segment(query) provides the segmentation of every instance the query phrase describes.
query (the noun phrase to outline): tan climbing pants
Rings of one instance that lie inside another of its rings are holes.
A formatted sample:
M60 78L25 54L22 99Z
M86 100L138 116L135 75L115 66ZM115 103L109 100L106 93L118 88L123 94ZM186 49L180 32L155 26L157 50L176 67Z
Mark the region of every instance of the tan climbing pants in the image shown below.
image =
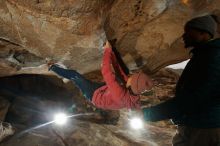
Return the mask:
M220 128L206 129L202 129L194 128L179 126L177 130L177 132L173 139L173 146L220 146Z

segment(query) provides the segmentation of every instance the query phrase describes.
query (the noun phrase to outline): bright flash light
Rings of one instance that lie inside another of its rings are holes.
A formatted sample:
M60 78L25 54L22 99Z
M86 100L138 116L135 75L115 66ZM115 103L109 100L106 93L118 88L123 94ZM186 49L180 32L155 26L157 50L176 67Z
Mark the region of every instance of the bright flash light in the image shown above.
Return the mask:
M54 118L54 122L59 125L62 125L66 123L67 121L67 115L63 113L59 113L55 115Z
M130 121L130 126L134 129L138 129L136 130L143 128L143 124L144 125L142 120L141 119L136 117L137 118L132 118Z

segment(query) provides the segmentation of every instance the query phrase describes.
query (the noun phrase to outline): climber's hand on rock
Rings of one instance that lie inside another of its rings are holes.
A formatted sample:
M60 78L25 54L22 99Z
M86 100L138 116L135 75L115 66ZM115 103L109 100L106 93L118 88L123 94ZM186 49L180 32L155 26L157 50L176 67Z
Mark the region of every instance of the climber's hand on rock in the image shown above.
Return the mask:
M52 65L56 64L52 61L48 61L50 62L47 62L47 66L49 71L51 70L49 69L53 66Z
M106 41L103 47L104 51L106 48L112 48L112 47L109 41Z

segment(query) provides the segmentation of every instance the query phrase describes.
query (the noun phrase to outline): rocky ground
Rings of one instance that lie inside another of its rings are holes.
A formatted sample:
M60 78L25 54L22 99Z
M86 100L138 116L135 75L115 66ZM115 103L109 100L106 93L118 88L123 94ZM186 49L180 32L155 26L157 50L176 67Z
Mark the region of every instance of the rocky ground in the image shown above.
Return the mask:
M171 145L171 139L175 132L175 126L168 121L163 121L155 123L146 122L142 130L134 130L129 126L128 115L129 117L128 110L124 109L119 111L100 111L84 100L82 96L74 86L72 83L63 84L62 80L55 77L34 75L22 75L18 76L1 78L1 96L5 102L1 102L2 107L6 107L0 109L8 109L6 105L10 105L5 120L13 124L16 128L16 134L2 143L1 146L71 146L75 145L84 146L131 146L135 145L146 146L167 146ZM145 102L146 106L156 104L173 96L174 91L173 91L178 75L167 69L164 69L152 76L155 84L154 93L152 96L146 97ZM52 119L52 114L59 109L65 110L72 105L73 102L76 105L75 114L80 113L92 113L92 115L84 115L77 118L71 118L68 124L63 127L61 127L51 124L43 126L41 125ZM100 76L97 72L86 75L87 77L93 80L100 80ZM1 112L3 116L7 110L3 110Z

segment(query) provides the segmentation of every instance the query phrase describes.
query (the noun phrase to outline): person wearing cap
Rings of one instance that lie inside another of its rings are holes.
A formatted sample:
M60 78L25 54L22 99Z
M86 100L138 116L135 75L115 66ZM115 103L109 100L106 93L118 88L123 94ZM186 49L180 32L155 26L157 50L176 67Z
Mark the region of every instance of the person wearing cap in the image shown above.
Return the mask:
M210 15L198 17L192 19L185 24L184 33L182 37L186 48L192 48L191 52L192 56L190 60L186 66L176 86L176 90L175 97L157 105L150 107L142 109L145 121L158 121L167 119L171 119L178 126L177 133L173 139L173 146L220 146L220 39L213 39L216 32L216 23Z
M147 75L142 72L135 73L129 77L125 73L119 63L114 52L113 52L111 44L107 41L104 47L104 51L101 70L104 79L104 83L99 83L88 80L76 71L72 70L65 69L56 64L50 65L49 69L57 74L74 82L74 83L81 91L86 99L92 102L98 108L115 110L125 108L131 109L136 108L140 109L140 95L145 94L151 92L151 87L152 89L153 84L151 80Z

